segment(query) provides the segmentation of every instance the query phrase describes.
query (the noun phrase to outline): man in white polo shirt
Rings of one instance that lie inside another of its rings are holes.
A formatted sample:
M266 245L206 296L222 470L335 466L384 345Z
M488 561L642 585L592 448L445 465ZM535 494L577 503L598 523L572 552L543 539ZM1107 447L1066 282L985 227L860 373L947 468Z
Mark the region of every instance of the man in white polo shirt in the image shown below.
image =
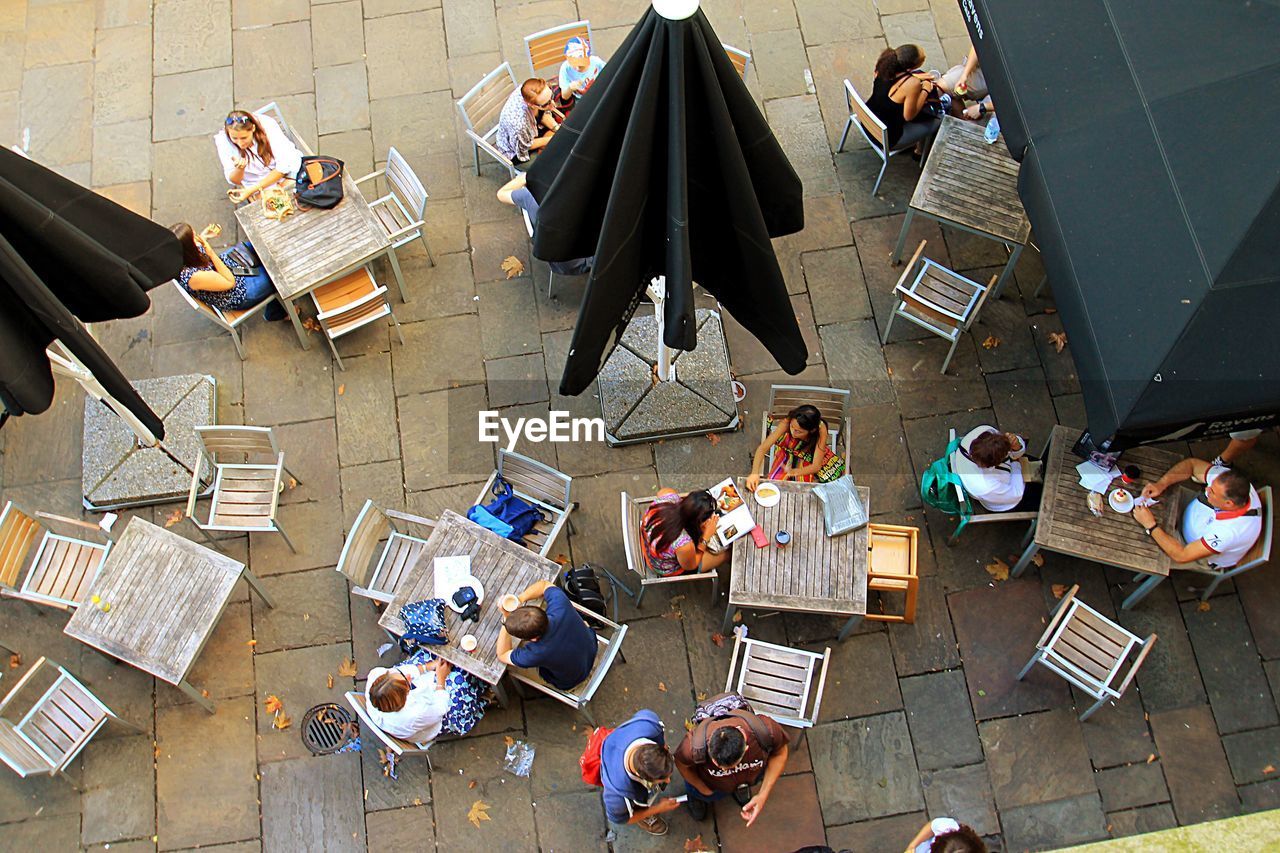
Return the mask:
M1148 507L1134 507L1133 517L1173 561L1179 564L1200 561L1215 569L1227 569L1236 565L1255 543L1262 530L1261 503L1259 495L1244 475L1234 470L1194 458L1187 458L1176 464L1157 481L1144 487L1143 497L1157 498L1171 486L1189 479L1205 485L1205 489L1184 508L1181 526L1182 541L1161 529Z

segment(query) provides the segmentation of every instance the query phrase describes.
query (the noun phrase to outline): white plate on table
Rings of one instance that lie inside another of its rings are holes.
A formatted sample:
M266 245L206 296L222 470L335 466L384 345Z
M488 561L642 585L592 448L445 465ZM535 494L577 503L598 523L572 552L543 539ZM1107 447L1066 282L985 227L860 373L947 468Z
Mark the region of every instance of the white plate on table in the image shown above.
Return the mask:
M458 589L469 586L475 591L477 598L477 604L482 605L485 597L483 587L479 580L472 575L458 586ZM451 592L445 600L448 607L457 613L462 613L464 608L456 605L453 600L453 592Z
M1113 510L1119 513L1127 513L1131 511L1135 504L1135 499L1132 493L1124 489L1117 488L1111 491L1108 496L1108 503ZM1122 500L1121 495L1127 497L1127 500Z
M760 506L766 508L775 506L779 503L781 495L780 489L775 485L766 482L757 485L754 495L756 503Z

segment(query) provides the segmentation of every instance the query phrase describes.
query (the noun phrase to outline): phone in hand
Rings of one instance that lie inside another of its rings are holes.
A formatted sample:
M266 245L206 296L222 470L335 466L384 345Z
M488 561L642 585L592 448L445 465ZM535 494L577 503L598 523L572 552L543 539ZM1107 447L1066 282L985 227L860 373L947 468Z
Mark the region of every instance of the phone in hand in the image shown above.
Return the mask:
M688 794L683 794L676 797L672 798L675 803L682 804L688 802Z

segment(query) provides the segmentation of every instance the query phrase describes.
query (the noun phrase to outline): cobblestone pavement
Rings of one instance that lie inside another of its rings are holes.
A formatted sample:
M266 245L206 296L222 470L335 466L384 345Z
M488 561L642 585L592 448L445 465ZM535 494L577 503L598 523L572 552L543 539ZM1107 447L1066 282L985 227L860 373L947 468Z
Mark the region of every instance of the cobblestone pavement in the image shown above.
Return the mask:
M428 229L436 266L414 247L402 254L410 302L393 306L404 328L404 346L382 329L365 329L342 343L347 370L338 372L320 338L304 352L287 324L250 323L242 363L225 335L162 287L148 315L100 328L103 341L133 378L200 372L216 376L221 422L274 425L300 485L283 496L282 520L299 546L296 556L270 535L226 538L221 545L263 577L276 609L238 592L191 677L218 705L210 717L176 690L66 638L62 612L13 600L0 602L0 641L22 656L0 683L5 689L41 654L64 663L146 735L104 731L76 762L83 788L0 773L0 849L226 850L682 850L691 836L733 851L784 851L820 841L858 851L900 850L928 815L955 814L1008 850L1054 847L1273 807L1280 801L1279 633L1274 618L1280 583L1268 570L1225 585L1203 610L1186 581L1163 586L1121 622L1161 638L1130 694L1086 724L1076 722L1072 694L1041 671L1014 692L1008 682L1030 654L1056 584L1081 583L1084 600L1114 616L1123 578L1096 565L1053 555L1022 579L994 584L983 565L1014 552L1021 530L975 529L947 548L948 520L921 507L916 483L954 428L992 422L1042 441L1053 423L1085 423L1069 347L1058 353L1047 336L1062 328L1049 300L1031 296L1043 272L1033 251L1023 256L1007 298L990 304L942 378L936 372L946 345L899 326L890 345L879 345L896 273L887 263L917 171L908 158L894 158L878 199L867 194L879 161L863 145L832 153L845 116L841 79L867 86L876 53L906 40L920 43L940 69L961 59L968 45L956 4L938 0L706 0L703 6L722 39L753 54L748 83L805 181L808 228L776 244L812 361L801 379L853 391L853 473L872 490L876 518L921 526L923 586L915 626L870 625L836 645L837 620L789 615L749 617L753 636L834 651L820 723L801 745L759 823L748 832L728 807L698 826L682 811L664 840L625 828L609 841L598 794L581 785L575 763L586 729L563 705L534 699L491 711L472 737L436 745L431 760L406 759L395 782L383 776L376 753L309 758L293 729L273 731L262 699L275 693L293 716L354 686L377 659L376 610L333 570L345 530L366 498L426 515L469 506L493 462L491 447L460 438L475 410L490 405L517 417L557 409L595 416L596 398L563 399L554 394L583 282L563 278L549 298L544 264L506 281L501 259L529 254L520 219L494 201L500 171L475 172L451 102L503 59L524 69L523 35L580 17L591 19L598 53L607 58L645 7L641 0L316 0L86 0L75 2L0 1L0 142L25 141L34 158L158 221L233 222L210 141L227 109L274 100L310 141L364 175L396 145L429 186ZM576 477L576 532L558 548L567 558L622 568L617 493L704 485L747 469L755 428L711 442L702 437L611 450L597 444L521 447ZM594 712L606 724L653 706L676 735L696 696L722 687L730 650L712 643L724 605L656 591L639 612L625 604L626 656L601 688ZM72 515L79 509L82 394L63 388L49 414L14 420L0 434L2 495L32 508ZM921 224L929 256L984 281L1005 258L995 244ZM756 425L769 382L784 378L762 348L728 320L732 367L749 385L744 423ZM1280 484L1280 446L1270 434L1243 466L1262 480ZM501 770L506 737L537 746L532 777L520 779ZM466 814L476 799L488 803L491 820L472 827ZM178 507L169 504L136 513L161 523ZM344 657L357 661L358 678L336 675Z

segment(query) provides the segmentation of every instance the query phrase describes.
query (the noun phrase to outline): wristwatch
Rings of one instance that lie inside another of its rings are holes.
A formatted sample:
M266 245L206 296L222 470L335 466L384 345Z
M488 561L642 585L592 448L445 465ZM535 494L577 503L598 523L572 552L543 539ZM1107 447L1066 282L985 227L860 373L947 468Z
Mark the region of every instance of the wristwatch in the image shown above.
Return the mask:
M1149 527L1144 527L1147 536L1153 536L1154 531L1158 529L1159 525L1153 525Z

